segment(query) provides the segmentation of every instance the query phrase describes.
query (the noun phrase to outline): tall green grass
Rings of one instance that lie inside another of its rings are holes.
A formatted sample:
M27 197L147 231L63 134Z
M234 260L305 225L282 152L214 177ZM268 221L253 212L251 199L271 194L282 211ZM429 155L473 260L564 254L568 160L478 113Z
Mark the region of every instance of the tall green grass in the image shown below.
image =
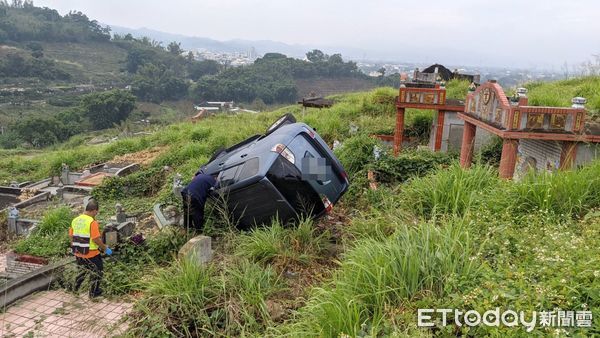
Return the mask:
M165 337L239 336L264 331L267 325L272 324L271 315L267 300L275 294L283 290L284 286L278 274L270 267L265 268L257 264L244 259L232 262L222 270L213 265L202 265L185 259L175 261L169 266L155 270L148 278L142 279L139 288L144 294L135 305L128 336L142 336Z
M529 173L520 181L506 187L503 195L501 190L496 196L501 197L495 199L496 204L523 213L536 212L541 211L569 217L581 217L590 210L600 206L600 162L596 162L577 170L552 173Z
M528 96L530 105L541 106L548 106L569 107L571 104L571 99L578 96L585 97L588 101L586 106L590 111L592 115L600 115L600 76L590 76L554 82L535 82L524 85L529 89Z
M430 218L438 214L464 215L476 203L480 202L489 191L500 183L497 174L493 168L486 166L474 166L468 170L462 169L457 163L444 170L440 170L426 177L413 179L403 190L404 206L408 210L412 210L418 217Z
M222 291L222 281L215 277L215 272L213 268L200 266L193 262L186 260L180 260L165 268L157 269L150 278L141 280L141 287L144 291L144 297L135 305L139 316L133 318L130 333L135 336L204 336L213 335L219 330L218 324L224 315L222 311L215 311L218 305L216 301Z
M455 99L464 100L468 92L468 88L470 85L469 81L465 80L451 79L446 85L446 97L449 99Z
M471 259L475 252L468 233L461 222L451 222L440 228L431 221L415 227L402 225L395 234L384 240L370 239L362 240L346 253L340 267L329 284L324 287L314 289L307 305L299 311L297 321L289 326L283 328L282 332L295 336L311 336L336 337L343 334L354 336L364 335L377 336L381 334L382 325L386 318L386 310L423 292L443 296L448 290L444 283L453 276L474 276L477 272L477 263Z
M14 251L18 253L44 257L53 258L65 256L68 252L70 240L69 242L68 232L73 215L69 207L64 206L49 211L45 214L41 221L31 235L16 242L13 247Z
M253 261L266 264L273 264L277 266L283 267L294 264L306 265L322 257L327 251L330 246L328 232L319 232L310 219L304 219L297 226L291 227L283 227L279 221L274 220L270 226L263 228L257 228L246 234L241 234L237 240L237 244L236 255L249 258Z
M285 288L282 279L270 265L265 267L246 259L242 259L232 266L227 268L224 281L227 288L227 297L232 306L228 307L228 326L231 328L237 328L241 332L259 332L265 329L265 327L273 324L269 307L267 303L267 299Z

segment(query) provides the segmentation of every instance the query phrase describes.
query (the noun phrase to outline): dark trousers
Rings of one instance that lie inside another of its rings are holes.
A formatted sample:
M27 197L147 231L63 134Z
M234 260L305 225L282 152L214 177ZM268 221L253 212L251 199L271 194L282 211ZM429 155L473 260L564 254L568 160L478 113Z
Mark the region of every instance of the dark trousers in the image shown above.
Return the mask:
M102 293L100 286L103 274L103 263L102 259L100 255L97 255L91 258L84 258L76 257L76 262L79 269L79 273L76 278L74 289L77 292L80 288L87 275L91 276L90 277L90 281L91 287L89 292L89 296L93 298L101 295Z
M183 206L184 228L188 229L192 228L198 231L202 230L204 222L204 204L199 201L191 196L184 193L182 193L183 201Z

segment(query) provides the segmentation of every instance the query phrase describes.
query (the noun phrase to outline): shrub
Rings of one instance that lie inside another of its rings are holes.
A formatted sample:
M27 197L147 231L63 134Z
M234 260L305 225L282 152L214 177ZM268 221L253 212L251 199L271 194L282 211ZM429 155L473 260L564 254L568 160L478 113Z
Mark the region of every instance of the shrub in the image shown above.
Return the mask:
M403 182L412 177L419 176L423 176L441 167L446 167L450 165L454 159L449 155L445 153L425 151L417 151L405 150L397 156L390 156L385 154L371 166L377 175L377 180L382 183L398 183Z
M426 141L429 139L431 128L433 122L433 118L430 112L420 112L420 114L413 114L408 122L404 131L404 135L408 137L413 137L417 138L420 142Z

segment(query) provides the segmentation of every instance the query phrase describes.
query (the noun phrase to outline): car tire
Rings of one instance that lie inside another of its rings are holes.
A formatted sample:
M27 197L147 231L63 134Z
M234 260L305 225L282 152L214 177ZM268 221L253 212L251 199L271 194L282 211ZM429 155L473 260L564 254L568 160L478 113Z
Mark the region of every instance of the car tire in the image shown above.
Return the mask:
M226 154L226 150L224 147L220 147L215 151L210 159L209 158L209 163L222 156L225 154Z
M286 113L286 114L282 116L276 121L266 130L265 135L268 135L272 133L281 127L288 124L296 123L296 120L294 116L290 113Z

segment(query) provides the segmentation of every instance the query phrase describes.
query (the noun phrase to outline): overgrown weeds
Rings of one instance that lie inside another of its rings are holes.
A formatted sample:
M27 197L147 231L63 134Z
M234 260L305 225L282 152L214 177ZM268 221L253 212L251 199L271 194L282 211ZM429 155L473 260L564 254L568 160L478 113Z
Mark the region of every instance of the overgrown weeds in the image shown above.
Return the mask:
M327 231L320 233L311 220L306 219L299 222L298 226L290 227L283 227L279 221L274 220L270 226L263 228L259 228L253 229L249 234L242 234L238 237L238 241L236 255L243 257L247 257L253 261L265 264L270 264L283 268L294 264L306 265L321 258L327 251L330 245L329 240L329 234Z
M497 173L493 168L485 166L475 166L468 170L462 169L457 163L446 169L438 171L428 176L413 180L403 191L403 205L408 210L412 210L416 215L427 219L433 217L438 214L444 214L463 215L470 210L471 206L482 200L488 190L498 185Z
M237 336L265 330L266 326L272 324L267 299L284 288L279 276L269 267L265 268L244 258L221 271L211 265L201 265L185 259L174 261L170 266L153 271L152 275L141 283L144 297L136 303L133 319L134 325L130 327L129 336L171 336L175 337L188 336Z
M417 296L420 291L428 291L440 296L450 291L445 283L454 276L474 277L477 272L477 267L471 258L475 252L468 233L461 222L449 222L443 227L438 227L431 221L415 227L400 224L397 232L383 241L374 239L364 239L346 253L339 269L334 276L331 283L322 288L315 288L306 306L299 311L297 322L283 329L299 336L319 336L334 337L345 334L351 336L368 335L377 336L385 333L380 331L385 315L385 310L400 303L404 299Z
M56 209L48 211L31 235L16 242L13 249L16 253L25 254L49 258L56 258L64 256L68 254L69 247L70 243L68 234L68 230L73 216L71 210L67 207L60 207Z

